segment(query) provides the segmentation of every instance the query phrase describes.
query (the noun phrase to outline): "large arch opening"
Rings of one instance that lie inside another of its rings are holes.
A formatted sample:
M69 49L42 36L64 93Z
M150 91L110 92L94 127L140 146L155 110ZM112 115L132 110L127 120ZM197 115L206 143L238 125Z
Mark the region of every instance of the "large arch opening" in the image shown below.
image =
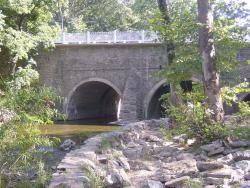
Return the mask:
M167 93L170 92L170 87L169 85L165 85L166 81L165 79L154 86L151 90L146 98L145 107L145 115L146 119L156 119L161 118L165 116L165 110L162 106L162 102L164 101L160 100L160 99L162 95Z
M109 122L118 120L119 116L120 94L118 90L110 85L110 84L99 81L91 80L93 81L87 81L76 87L76 88L71 95L69 99L66 111L68 116L68 120L83 120L88 121L99 120L103 122Z

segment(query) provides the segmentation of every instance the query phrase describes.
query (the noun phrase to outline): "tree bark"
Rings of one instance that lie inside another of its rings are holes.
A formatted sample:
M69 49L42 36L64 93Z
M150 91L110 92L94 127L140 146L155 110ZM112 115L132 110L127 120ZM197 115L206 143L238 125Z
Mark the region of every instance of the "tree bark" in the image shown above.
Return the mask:
M158 6L161 13L161 15L164 21L164 24L167 25L171 23L171 21L168 10L168 6L166 0L157 0ZM181 102L176 93L176 85L172 83L170 85L170 101L171 105L176 106L180 105ZM175 57L175 47L173 42L171 42L167 44L168 64L172 64Z
M213 110L213 117L215 121L220 122L224 120L224 113L222 99L220 93L219 77L219 73L216 67L216 58L214 41L212 29L213 27L213 14L211 8L211 4L210 0L197 0L198 6L198 19L201 24L199 31L199 39L200 51L202 58L202 70L203 70L205 93L207 97L209 107Z

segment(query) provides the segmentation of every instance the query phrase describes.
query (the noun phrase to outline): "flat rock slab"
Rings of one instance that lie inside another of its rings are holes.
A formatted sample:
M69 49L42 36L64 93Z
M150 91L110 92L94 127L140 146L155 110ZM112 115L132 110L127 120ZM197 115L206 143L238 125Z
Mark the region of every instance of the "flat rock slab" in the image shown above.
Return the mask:
M192 159L188 159L186 160L182 160L169 163L166 163L162 165L162 168L169 171L169 174L174 174L183 175L191 175L197 172L198 172L198 170L196 166L196 160Z
M204 172L203 175L205 177L221 178L224 178L231 179L233 172L233 170L229 169L223 169L219 170L216 170L208 172Z
M202 172L202 171L206 171L211 170L223 168L225 166L221 163L217 162L197 162L197 166L198 170Z

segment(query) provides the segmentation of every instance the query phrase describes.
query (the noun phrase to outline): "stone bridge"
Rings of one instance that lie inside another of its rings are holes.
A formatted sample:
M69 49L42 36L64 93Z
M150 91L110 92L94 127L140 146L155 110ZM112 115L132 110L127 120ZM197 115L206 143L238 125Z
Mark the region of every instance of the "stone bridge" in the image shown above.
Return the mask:
M112 44L104 43L102 44L57 44L53 51L40 54L37 60L40 74L42 79L45 84L57 89L64 98L64 102L62 107L68 116L69 120L92 118L106 118L128 120L140 119L159 118L161 115L161 106L159 100L160 96L165 92L169 90L169 87L164 85L166 81L154 74L166 65L167 59L164 52L164 47L158 43L120 43Z
M129 120L158 118L162 116L162 111L159 99L162 94L169 91L169 86L165 85L166 80L155 75L157 72L167 64L166 52L164 46L158 42L154 34L143 32L136 32L132 33L126 32L122 33L112 32L92 33L69 35L64 34L58 39L58 43L53 51L41 53L37 59L39 69L43 82L47 85L57 89L64 98L62 108L67 115L68 120L105 118L112 120L122 119L123 120ZM241 51L238 58L242 60L250 59L250 48ZM248 65L248 70L244 67L242 70L246 72L247 78L250 79L250 70Z

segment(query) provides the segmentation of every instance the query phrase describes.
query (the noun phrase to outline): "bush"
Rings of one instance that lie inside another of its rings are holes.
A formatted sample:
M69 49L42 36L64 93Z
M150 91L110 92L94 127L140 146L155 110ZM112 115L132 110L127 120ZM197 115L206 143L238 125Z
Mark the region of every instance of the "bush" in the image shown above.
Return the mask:
M224 137L225 133L225 126L212 120L211 115L211 111L205 109L200 102L198 102L194 105L188 104L186 105L184 104L178 107L174 107L174 106L169 107L167 111L170 117L173 118L178 126L171 130L170 131L172 135L179 134L186 134L190 138L196 138L197 142L204 143L206 143L214 140L220 138Z
M40 127L45 124L49 124L53 122L53 118L57 116L61 116L60 112L55 107L55 103L61 99L55 91L39 84L38 79L38 73L29 65L26 67L18 70L14 78L10 81L5 82L4 87L5 95L1 99L0 104L0 108L8 109L16 113L16 117L9 122L0 125L0 175L4 176L11 182L14 174L15 175L21 176L25 183L29 180L28 178L30 174L37 174L36 182L40 184L44 184L48 177L45 171L43 161L43 157L46 153L43 148L52 146L55 140L41 134Z
M244 132L248 127L234 126L229 128L225 126L223 122L215 122L212 117L213 116L213 112L208 106L205 101L206 101L203 88L201 85L197 84L193 88L192 92L187 93L183 93L181 89L177 87L177 94L183 103L176 107L169 105L168 101L169 99L169 93L162 97L164 107L166 108L166 112L173 121L173 129L166 130L165 136L169 138L177 134L187 134L188 137L192 138L196 138L197 142L203 143L207 143L212 141L226 137L236 138L244 135L245 139L247 136ZM233 102L237 103L239 107L239 111L237 114L238 120L243 120L250 116L250 106L245 102L238 101L237 94L241 92L247 92L250 90L246 88L248 84L247 83L243 83L231 88L229 87L223 87L222 92L223 99L229 106Z

